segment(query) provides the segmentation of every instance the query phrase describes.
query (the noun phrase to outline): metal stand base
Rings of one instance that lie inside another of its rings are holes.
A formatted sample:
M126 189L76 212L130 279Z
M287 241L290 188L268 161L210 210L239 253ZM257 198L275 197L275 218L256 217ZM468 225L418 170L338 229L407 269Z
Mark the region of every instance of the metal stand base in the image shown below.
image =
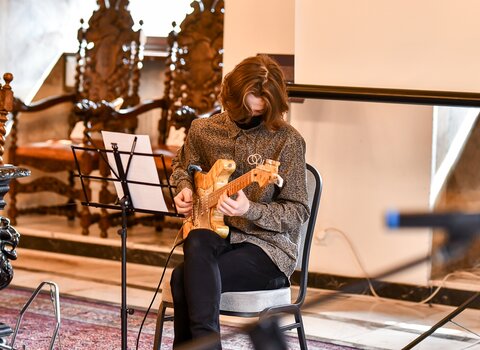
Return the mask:
M0 341L0 349L11 350L15 350L14 345L16 337L22 321L23 317L30 305L34 300L40 292L42 288L46 285L50 285L50 289L51 299L53 304L56 321L56 325L49 346L49 350L53 350L54 345L58 332L60 325L60 305L59 290L57 284L49 281L45 281L40 284L26 303L21 310L12 336L10 344ZM0 337L4 335L0 333ZM5 326L9 329L11 327Z

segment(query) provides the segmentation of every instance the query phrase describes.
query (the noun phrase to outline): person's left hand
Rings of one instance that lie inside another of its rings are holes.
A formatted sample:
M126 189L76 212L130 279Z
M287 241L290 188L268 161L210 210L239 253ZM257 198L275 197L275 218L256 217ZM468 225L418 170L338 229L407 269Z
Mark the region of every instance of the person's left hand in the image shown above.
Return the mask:
M228 197L225 191L221 196L217 204L217 210L225 215L230 216L240 216L247 212L249 208L250 204L249 200L241 189L236 195L235 199Z

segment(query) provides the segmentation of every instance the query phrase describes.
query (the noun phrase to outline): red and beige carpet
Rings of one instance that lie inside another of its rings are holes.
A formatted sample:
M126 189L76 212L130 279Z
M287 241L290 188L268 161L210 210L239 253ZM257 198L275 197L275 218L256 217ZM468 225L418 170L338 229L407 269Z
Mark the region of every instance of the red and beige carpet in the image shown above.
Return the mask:
M121 349L121 329L120 306L77 299L62 296L60 303L61 324L59 333L56 340L55 349L64 349L73 350L80 349L103 350L112 350ZM15 343L15 348L22 349L24 345L27 350L48 349L55 325L55 319L50 295L42 293L35 299L24 316ZM18 318L19 312L31 295L31 291L9 288L0 291L0 321L14 328ZM138 350L152 349L155 330L155 322L156 314L151 312L145 321L139 343ZM137 338L140 326L144 317L144 313L136 310L133 315L128 315L128 350L136 349ZM247 335L241 334L222 340L223 349L228 350L240 349L244 350L253 348ZM312 339L308 339L309 350L352 350L353 348L335 345ZM162 349L171 349L173 337L172 322L166 322L162 342ZM299 349L296 337L292 336L285 336L290 349L295 350ZM236 327L224 326L222 330L222 335L238 331Z

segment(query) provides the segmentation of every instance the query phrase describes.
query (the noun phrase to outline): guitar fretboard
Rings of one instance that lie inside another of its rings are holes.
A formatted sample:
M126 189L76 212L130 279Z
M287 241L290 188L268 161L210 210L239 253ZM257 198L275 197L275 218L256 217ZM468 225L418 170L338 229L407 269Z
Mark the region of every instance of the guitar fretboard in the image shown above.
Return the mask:
M242 175L236 179L230 182L226 185L216 190L209 195L208 200L208 208L211 208L217 205L219 199L222 194L226 191L228 196L230 196L236 193L249 185L253 182L251 174L256 170L254 169Z

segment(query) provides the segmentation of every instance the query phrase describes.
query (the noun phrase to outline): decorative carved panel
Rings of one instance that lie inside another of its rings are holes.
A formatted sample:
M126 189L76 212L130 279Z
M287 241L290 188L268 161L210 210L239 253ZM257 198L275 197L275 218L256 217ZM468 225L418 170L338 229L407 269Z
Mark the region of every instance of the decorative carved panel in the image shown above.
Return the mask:
M97 0L99 7L92 15L88 22L88 27L81 19L81 27L78 32L79 49L77 55L76 89L79 99L85 99L95 102L105 101L110 102L120 97L124 99L123 106L131 106L139 103L138 89L139 85L139 67L141 50L140 41L140 31L131 31L134 23L130 13L127 8L129 0L110 1L111 5L107 5L105 1Z
M168 135L167 126L172 117L178 109L185 106L194 110L196 116L210 111L216 107L222 79L223 45L224 0L202 0L192 2L193 12L185 17L179 28L174 22L174 30L169 34L168 43L170 50L167 60L167 70L165 84L164 97L169 100L170 104L167 118L162 118L163 125L159 127L160 135ZM159 142L165 144L165 138Z

